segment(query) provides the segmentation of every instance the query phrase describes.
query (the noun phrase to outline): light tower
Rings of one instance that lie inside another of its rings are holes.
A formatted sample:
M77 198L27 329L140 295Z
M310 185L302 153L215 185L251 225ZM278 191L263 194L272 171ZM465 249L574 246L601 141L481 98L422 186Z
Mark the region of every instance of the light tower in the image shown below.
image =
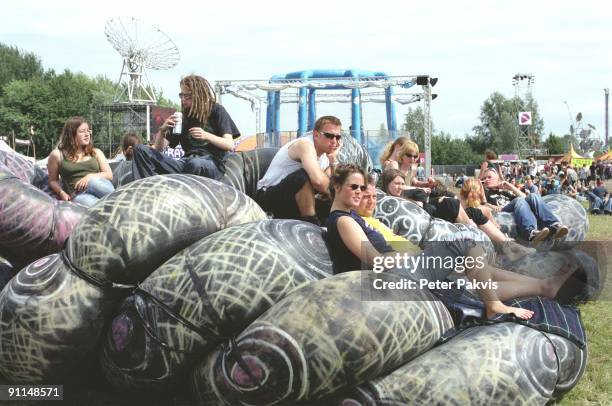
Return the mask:
M521 157L531 155L536 151L537 141L537 137L532 130L533 112L527 109L526 101L532 100L532 90L535 79L534 75L530 73L517 73L512 79L512 83L515 90L514 106L517 140L517 151Z
M605 148L609 148L609 95L609 88L605 88L604 90L605 96Z

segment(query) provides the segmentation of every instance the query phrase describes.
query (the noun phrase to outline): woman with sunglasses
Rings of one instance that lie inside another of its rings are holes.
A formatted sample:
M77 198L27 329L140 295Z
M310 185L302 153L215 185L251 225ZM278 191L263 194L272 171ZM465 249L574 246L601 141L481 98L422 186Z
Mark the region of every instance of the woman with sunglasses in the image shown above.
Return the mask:
M111 181L113 177L112 171L102 151L94 147L89 124L83 117L72 117L66 121L61 134L58 147L51 152L48 161L49 186L57 195L60 199L66 201L70 200L89 207L93 205L102 197L115 190Z
M394 141L387 143L381 155L380 160L383 170L390 169L399 169L397 154L406 142L411 140L407 137L403 136L395 139Z
M412 141L407 141L402 147L397 154L398 164L398 168L405 176L405 181L408 189L420 188L429 194L432 188L436 186L436 182L434 178L430 177L425 181L418 180L417 175L417 166L419 158L419 149L417 144Z
M327 221L328 232L327 240L335 274L353 270L362 269L360 255L363 241L369 241L370 251L371 256L394 251L386 242L382 235L368 226L365 221L356 211L361 201L361 194L367 187L365 172L358 166L351 164L339 164L330 178L330 193L333 201Z
M341 164L336 169L331 179L330 192L334 198L327 224L328 229L327 242L335 274L354 270L373 269L375 258L383 256L394 256L396 252L379 232L369 227L356 211L361 200L361 193L367 189L366 176L362 169L352 164ZM465 268L467 277L482 284L497 282L497 289L481 289L477 291L485 306L486 316L489 318L498 313L512 313L523 320L533 317L533 311L508 306L501 302L512 298L537 295L554 298L560 288L571 274L571 270L566 270L555 276L547 279L537 279L498 269L483 262L482 267L472 266ZM463 257L467 262L467 258L473 258L473 264L484 259L484 251L474 241L458 236L450 236L455 240L429 243L423 253L417 252L411 243L407 248L407 253L412 256L423 255L423 263L430 263L425 257L455 258ZM430 268L419 267L411 273L430 282L444 280L454 269L435 267ZM409 272L400 268L399 272Z

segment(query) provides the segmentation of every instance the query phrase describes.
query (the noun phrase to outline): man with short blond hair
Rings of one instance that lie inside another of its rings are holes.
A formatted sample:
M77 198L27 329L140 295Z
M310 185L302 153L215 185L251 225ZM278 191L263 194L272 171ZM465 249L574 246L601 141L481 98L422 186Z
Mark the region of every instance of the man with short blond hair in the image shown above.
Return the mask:
M256 200L264 210L270 213L276 218L300 219L319 225L319 221L316 215L315 193L328 194L329 178L337 162L337 155L341 146L342 132L340 119L333 116L323 116L316 121L312 135L301 137L286 144L277 152L264 176L258 183Z

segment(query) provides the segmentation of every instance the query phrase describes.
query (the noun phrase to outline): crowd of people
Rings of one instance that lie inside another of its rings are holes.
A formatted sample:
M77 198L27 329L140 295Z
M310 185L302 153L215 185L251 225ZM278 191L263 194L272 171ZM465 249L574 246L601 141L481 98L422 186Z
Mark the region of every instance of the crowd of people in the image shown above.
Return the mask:
M547 238L562 238L569 232L541 198L544 193L585 193L593 201L593 209L609 214L611 206L609 195L597 177L599 168L574 170L570 165L547 165L541 173L532 159L525 167L500 165L494 153L488 150L479 178L462 178L460 195L450 192L431 177L427 178L419 160L419 145L403 136L388 144L381 158L383 170L378 181L355 165L338 163L338 154L342 146L343 134L341 121L335 116L324 116L317 119L311 134L289 142L279 149L258 184L255 199L271 218L297 219L328 227L327 241L335 273L371 267L374 256L392 255L396 250L390 243L403 242L401 250L412 255L482 257L482 248L465 235L450 236L445 243L431 245L421 254L421 248L397 235L374 217L377 186L389 195L414 202L433 217L480 228L507 254L527 255L530 251L501 232L493 213L500 211L513 213L520 238L536 243ZM220 179L225 171L225 162L233 147L233 139L241 135L226 110L218 103L208 82L200 76L190 75L180 81L180 95L183 118L180 126L174 114L164 121L151 146L142 143L135 134L127 134L123 141L123 154L131 163L135 179L160 174L184 173ZM94 147L89 123L79 116L66 121L58 147L50 155L48 165L50 186L61 200L71 200L89 206L113 190L112 172L101 150ZM488 317L498 313L512 313L520 318L529 319L533 313L528 310L505 306L503 300L526 295L554 296L569 274L565 272L553 278L539 280L504 271L489 264L483 269L468 268L467 276L475 281L496 280L501 288L479 290ZM180 144L185 151L184 158L176 159L162 155L163 148ZM448 277L448 269L427 269L423 274L430 282ZM592 179L597 181L597 187L588 187Z
M506 181L526 195L535 194L542 196L553 194L562 194L576 199L589 201L589 209L592 214L601 214L612 215L612 203L609 199L609 194L605 187L605 180L612 178L612 164L608 161L593 161L591 165L584 165L576 167L567 161L556 162L551 158L545 165L540 165L532 158L523 163L519 162L505 162L498 160L495 152L489 150L485 154L485 159L480 168L479 179L484 179L489 168L495 168L500 178ZM458 176L453 174L454 184L460 188L467 178L463 173Z

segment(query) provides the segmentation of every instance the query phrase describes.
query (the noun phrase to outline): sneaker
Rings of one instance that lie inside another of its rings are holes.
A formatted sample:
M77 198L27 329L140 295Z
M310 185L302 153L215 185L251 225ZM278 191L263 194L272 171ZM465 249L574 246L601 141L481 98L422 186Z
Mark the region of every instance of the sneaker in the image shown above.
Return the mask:
M607 215L612 215L612 211L608 210L604 210L604 214Z
M590 213L596 215L602 214L601 213L601 211L599 209L595 208L594 208L592 209L591 209Z
M540 230L535 229L530 232L529 237L529 241L535 243L540 242L544 240L549 236L550 230L546 227Z
M567 226L562 225L559 223L557 223L550 226L553 236L553 238L558 239L560 239L564 237L568 234L569 230Z

